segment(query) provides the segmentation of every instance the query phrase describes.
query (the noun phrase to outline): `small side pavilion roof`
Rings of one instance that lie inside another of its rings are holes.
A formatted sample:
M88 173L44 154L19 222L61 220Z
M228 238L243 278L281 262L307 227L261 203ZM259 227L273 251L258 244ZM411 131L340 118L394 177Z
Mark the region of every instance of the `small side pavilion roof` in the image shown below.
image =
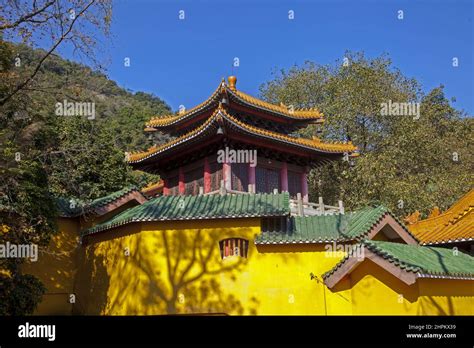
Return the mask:
M418 278L461 279L474 280L474 257L459 251L455 252L451 249L413 245L381 241L365 240L353 248L353 252L348 255L329 271L322 275L325 283L329 288L333 288L341 280L350 273L361 263L369 260L375 263L393 275L409 285L414 284Z
M273 244L305 244L338 242L348 242L359 241L366 238L371 239L383 228L387 225L394 231L395 235L402 239L407 243L416 244L417 240L406 228L388 209L383 206L369 207L345 214L340 214L313 216L292 216L289 221L289 224L284 231L265 231L256 237L255 243L260 245Z
M408 221L408 227L413 234L417 236L421 243L425 245L444 244L469 241L474 241L474 189L471 190L446 211L438 215L435 215L423 220L417 220L415 216L420 216L417 212L413 214L404 221Z
M143 203L147 200L143 194L134 186L129 186L111 193L102 197L100 197L90 202L86 202L68 199L63 197L57 198L56 201L60 217L76 217L87 214L103 215L131 201L135 201L139 204Z

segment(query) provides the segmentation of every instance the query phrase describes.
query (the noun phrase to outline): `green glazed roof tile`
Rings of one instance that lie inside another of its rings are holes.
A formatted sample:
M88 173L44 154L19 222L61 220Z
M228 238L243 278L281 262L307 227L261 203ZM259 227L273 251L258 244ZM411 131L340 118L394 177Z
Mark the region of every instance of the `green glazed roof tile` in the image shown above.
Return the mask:
M462 252L451 249L436 247L431 247L416 245L411 245L384 241L364 240L356 246L363 246L392 263L401 269L409 272L416 273L423 277L443 277L474 278L474 257ZM323 278L327 278L343 265L350 257L348 255L329 271L323 274Z
M60 216L67 217L75 217L88 212L94 211L94 210L105 206L121 198L134 191L138 191L135 186L129 186L89 202L80 201L72 199L73 200L62 197L56 198L57 206Z
M386 215L391 213L383 206L374 207L370 207L354 212L346 214L339 214L301 217L297 216L289 218L287 231L277 232L262 232L256 239L256 244L291 243L295 241L299 241L303 243L310 243L332 241L348 241L359 240L363 238L371 231L372 227Z
M94 209L105 206L105 205L109 204L133 191L138 191L136 187L134 186L129 186L105 196L96 199L89 203L88 206L89 209Z
M380 241L373 241L365 240L363 243L368 249L393 263L399 267L408 271L428 275L460 276L458 277L474 276L474 257L459 251L454 251L453 249L404 244Z
M157 197L141 205L126 210L107 221L84 231L82 235L88 235L132 222L147 221L186 220L203 219L257 217L289 216L290 212L289 204L288 193L282 193L280 194L259 194L217 195L181 196L163 196Z

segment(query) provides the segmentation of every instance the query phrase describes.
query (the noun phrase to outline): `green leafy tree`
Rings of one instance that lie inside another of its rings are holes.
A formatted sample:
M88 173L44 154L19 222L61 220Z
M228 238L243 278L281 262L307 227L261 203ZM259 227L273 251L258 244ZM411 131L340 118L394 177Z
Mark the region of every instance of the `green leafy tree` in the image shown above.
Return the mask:
M48 190L48 182L46 173L38 157L41 151L36 141L41 131L38 118L29 119L22 116L23 107L22 100L16 100L9 103L8 107L2 109L0 122L0 244L30 244L45 245L55 229L55 207ZM23 260L15 258L0 258L0 315L15 315L32 313L33 309L40 300L44 290L43 286L39 280L29 275L23 274L20 266ZM0 91L8 90L8 86L12 72L13 50L11 45L0 40L0 59L2 66L1 75L5 77L0 84Z
M11 101L13 97L21 97L21 93L27 95L32 89L37 88L37 76L50 57L64 46L72 48L76 54L85 60L92 62L97 68L101 67L96 58L98 49L101 45L101 40L109 36L112 11L112 4L110 0L5 0L0 8L0 29L3 39L14 41L19 40L24 44L34 47L39 41L46 49L41 51L40 57L27 69L23 69L22 56L16 56L17 70L15 83L9 86L0 97L0 106L4 106Z
M158 97L142 92L132 93L120 87L103 74L80 64L65 60L55 55L49 57L36 77L36 88L22 94L29 101L23 112L26 116L37 115L39 121L35 125L41 129L41 136L36 138L36 143L43 150L37 155L48 175L50 192L56 195L72 197L82 200L90 200L104 195L128 185L133 184L141 187L150 182L159 180L157 176L141 172L133 172L125 162L125 152L144 150L157 143L165 141L168 137L158 132L146 134L143 130L145 122L153 116L171 113L170 108ZM84 102L93 103L95 107L95 116L92 120L85 116L64 116L56 114L57 104L64 102ZM11 47L13 55L23 57L23 64L34 67L43 54L40 50L33 50L23 45L16 45Z
M424 95L418 82L403 75L392 63L386 55L370 59L359 53L347 52L344 59L331 66L322 66L309 62L301 67L296 66L276 73L275 78L261 86L262 97L274 103L282 102L297 107L318 107L327 117L321 136L327 140L349 140L359 147L361 157L348 161L336 161L317 168L310 173L310 195L312 200L322 195L327 202L335 204L338 199L342 199L348 209L354 209L370 204L384 204L395 212L400 218L418 209L426 214L435 204L445 209L471 188L473 181L472 120L454 108L444 95L442 85ZM383 115L382 104L390 102L405 103L420 103L420 117L410 115ZM301 136L313 136L318 135L315 125L301 131Z
M65 60L58 56L51 54L44 60L28 86L11 96L0 108L0 243L27 244L34 243L45 247L56 230L55 220L57 216L55 196L65 196L82 200L91 200L122 188L129 184L142 186L159 178L145 173L133 172L125 162L125 151L143 150L153 144L165 140L159 134L150 139L143 132L144 121L150 117L170 112L169 107L157 97L143 93L132 93L120 87L105 75L80 64ZM22 259L0 259L0 314L15 315L32 313L45 289L39 280L21 272ZM27 76L31 76L45 52L41 50L34 50L25 45L16 45L0 40L0 62L1 66L0 97L10 95L11 91ZM62 116L56 114L56 104L65 101L95 103L97 117L93 120L83 116ZM20 73L15 63L16 56L23 59Z

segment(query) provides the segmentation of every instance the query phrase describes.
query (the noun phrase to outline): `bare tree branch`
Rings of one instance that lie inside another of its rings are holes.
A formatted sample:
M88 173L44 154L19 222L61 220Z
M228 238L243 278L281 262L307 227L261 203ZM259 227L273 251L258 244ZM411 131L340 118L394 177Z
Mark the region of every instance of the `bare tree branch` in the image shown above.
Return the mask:
M52 0L44 5L43 7L37 10L25 15L21 17L13 23L8 24L0 25L0 30L2 30L11 29L16 27L22 23L27 22L27 21L34 22L33 17L34 17L41 13L56 2L56 0Z
M72 30L75 23L89 8L91 6L96 2L93 0L87 4L72 21L68 28L68 30L61 35L61 36L45 55L42 57L31 75L24 81L15 88L15 89L2 99L0 101L0 106L2 106L10 99L21 90L36 76L44 62L60 44L67 36Z

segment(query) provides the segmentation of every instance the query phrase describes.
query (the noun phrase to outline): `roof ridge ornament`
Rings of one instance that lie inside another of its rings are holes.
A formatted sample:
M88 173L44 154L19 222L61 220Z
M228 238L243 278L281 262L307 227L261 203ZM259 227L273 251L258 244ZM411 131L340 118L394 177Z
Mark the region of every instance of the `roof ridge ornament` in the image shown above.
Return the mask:
M237 81L237 77L233 75L232 75L228 77L229 87L231 90L235 92L237 90L236 85Z

